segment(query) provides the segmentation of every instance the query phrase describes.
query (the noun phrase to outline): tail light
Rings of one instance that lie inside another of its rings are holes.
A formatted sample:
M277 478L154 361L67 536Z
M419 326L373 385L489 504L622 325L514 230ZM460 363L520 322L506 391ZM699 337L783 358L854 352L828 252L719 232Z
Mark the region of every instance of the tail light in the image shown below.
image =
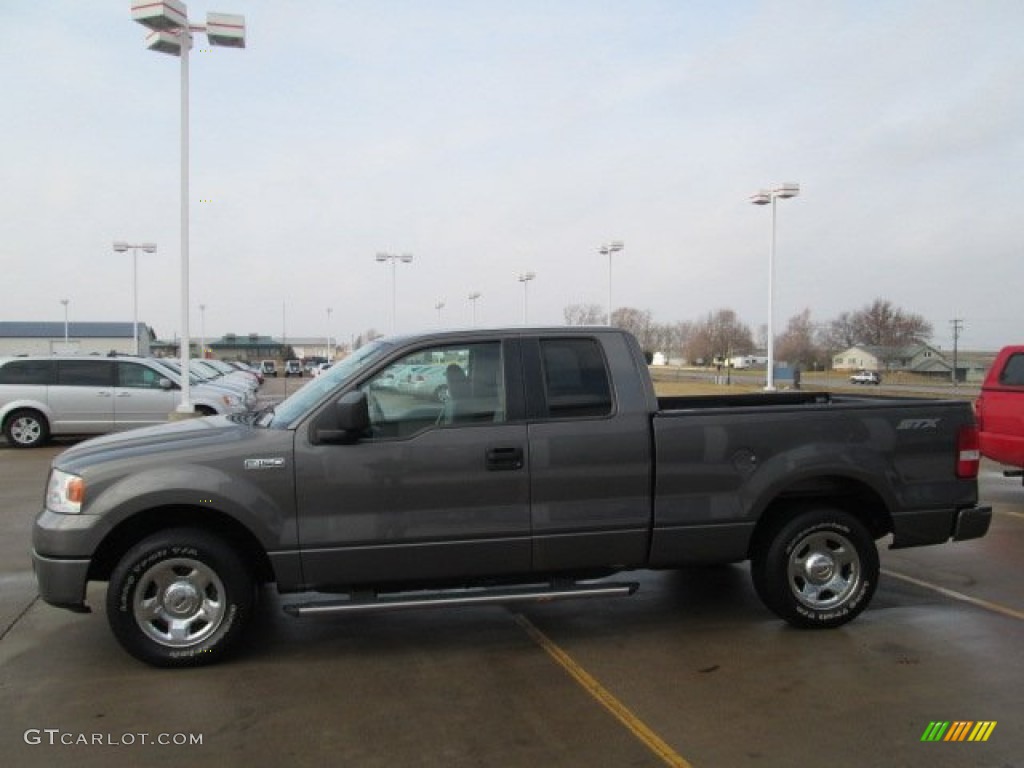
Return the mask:
M981 455L978 428L973 426L964 426L959 429L957 437L957 455L956 474L958 478L967 479L975 479L978 475Z

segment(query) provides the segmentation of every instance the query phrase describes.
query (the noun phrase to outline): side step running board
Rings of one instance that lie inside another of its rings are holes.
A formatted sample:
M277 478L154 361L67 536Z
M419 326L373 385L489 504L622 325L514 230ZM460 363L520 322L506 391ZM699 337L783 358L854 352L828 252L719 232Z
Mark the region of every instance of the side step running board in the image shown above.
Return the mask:
M456 605L483 605L519 602L541 602L569 599L629 596L636 592L639 585L635 583L608 583L582 584L570 582L566 585L541 585L517 588L491 588L451 590L418 593L412 592L387 594L368 597L361 595L347 599L286 605L282 609L291 616L300 617L349 612L363 612L386 611Z

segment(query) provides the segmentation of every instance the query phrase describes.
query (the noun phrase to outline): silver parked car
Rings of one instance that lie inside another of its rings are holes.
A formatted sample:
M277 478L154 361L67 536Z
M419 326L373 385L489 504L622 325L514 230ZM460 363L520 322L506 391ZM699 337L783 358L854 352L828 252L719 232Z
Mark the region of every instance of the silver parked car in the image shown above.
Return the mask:
M16 447L32 447L42 444L52 435L84 435L99 434L165 422L181 401L180 387L169 371L147 359L70 356L30 356L0 359L0 425L9 443ZM208 415L246 411L244 401L227 393L201 390L197 386L191 398L198 412Z

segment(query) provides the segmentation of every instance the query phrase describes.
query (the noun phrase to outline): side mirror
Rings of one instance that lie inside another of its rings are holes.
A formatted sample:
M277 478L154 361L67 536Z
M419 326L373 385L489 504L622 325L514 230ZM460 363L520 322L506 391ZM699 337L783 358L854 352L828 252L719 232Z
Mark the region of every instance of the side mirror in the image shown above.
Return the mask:
M361 391L354 391L344 394L334 405L335 416L338 429L348 432L358 433L367 430L371 426L370 421L367 395Z
M314 428L313 441L317 443L351 443L356 441L360 435L370 428L369 408L366 393L359 391L353 391L342 396L323 415L320 420L324 426Z
M166 378L160 378L158 382L159 389L168 390L175 389L177 388L172 381Z

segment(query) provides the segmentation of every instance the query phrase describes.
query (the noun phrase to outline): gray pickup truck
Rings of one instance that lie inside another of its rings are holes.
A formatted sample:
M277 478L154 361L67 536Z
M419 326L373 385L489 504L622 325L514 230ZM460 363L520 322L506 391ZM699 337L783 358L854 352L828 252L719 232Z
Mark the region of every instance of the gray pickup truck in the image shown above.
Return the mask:
M55 457L33 536L34 567L44 601L85 612L87 581L108 581L106 613L114 634L128 652L153 665L183 667L216 661L234 647L265 583L284 593L310 593L284 606L295 615L632 594L637 584L610 578L620 572L750 560L753 582L764 603L781 618L799 627L834 627L849 621L867 607L880 577L876 540L891 534L891 547L929 545L984 536L992 510L977 503L978 438L969 402L834 396L827 393L793 392L657 399L640 348L629 334L613 329L558 328L439 333L378 340L345 359L269 411L172 423L88 440Z

